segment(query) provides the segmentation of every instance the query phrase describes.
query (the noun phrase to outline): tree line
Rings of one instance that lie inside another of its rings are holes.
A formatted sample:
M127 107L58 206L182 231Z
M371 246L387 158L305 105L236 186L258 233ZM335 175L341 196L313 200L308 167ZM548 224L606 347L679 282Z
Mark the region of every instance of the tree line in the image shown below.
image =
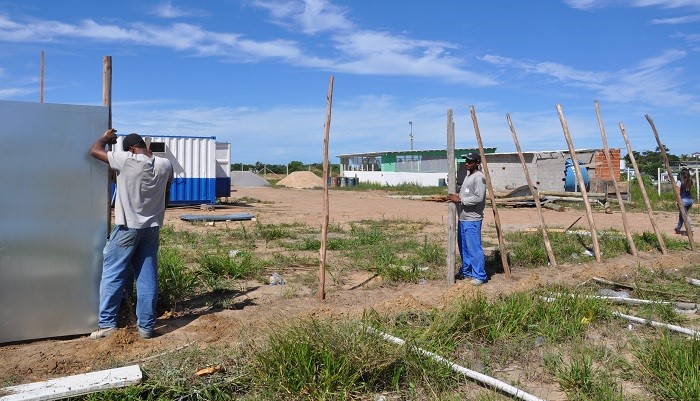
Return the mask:
M276 174L285 174L297 171L309 171L316 172L323 171L323 163L314 163L306 164L300 161L292 161L287 164L267 164L259 161L254 164L236 163L231 164L231 171L252 171L256 173L264 173L265 171ZM655 177L659 168L664 170L665 168L660 149L657 145L654 151L648 150L639 152L632 151L640 171L644 175ZM670 153L670 150L664 144L664 149L671 165L676 165L686 162L698 161L700 154L696 153L691 155L687 154L675 155ZM339 173L340 169L340 164L330 164L331 174ZM629 167L631 165L631 160L629 154L623 157Z
M310 171L314 172L323 171L323 163L314 163L306 164L300 161L292 161L287 164L267 164L258 161L254 164L236 163L231 163L231 171L251 171L257 173L262 173L267 172L277 174L285 174L297 171ZM330 170L331 174L340 172L340 164L330 164Z
M633 151L633 154L641 174L656 177L659 167L663 171L665 171L665 166L660 149L657 145L654 151L646 150L641 152ZM686 162L697 162L700 155L696 153L692 155L686 154L682 154L678 156L670 153L669 148L663 145L670 164L672 166L676 166ZM631 167L631 160L629 154L624 157L624 159L629 167Z

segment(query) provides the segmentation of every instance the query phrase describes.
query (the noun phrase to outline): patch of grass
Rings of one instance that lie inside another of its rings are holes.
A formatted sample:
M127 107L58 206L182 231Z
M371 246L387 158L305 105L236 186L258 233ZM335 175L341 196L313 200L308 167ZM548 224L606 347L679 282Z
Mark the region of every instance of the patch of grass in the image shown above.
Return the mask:
M347 399L369 390L376 391L397 385L403 371L399 349L388 345L380 339L367 333L356 326L344 323L310 320L278 331L271 335L267 344L255 353L255 382L266 389L275 398L332 399Z
M535 267L547 265L549 263L541 232L514 232L505 234L508 245L510 260L513 265L524 267ZM591 236L574 233L547 232L557 263L575 263L593 260L593 248ZM615 230L598 231L598 242L602 258L609 259L629 252L629 246L625 235ZM641 234L633 234L633 240L638 251L653 251L660 248L656 234L645 232ZM687 247L687 242L664 237L668 249L672 250L683 249Z
M656 395L658 399L667 400L700 400L700 339L696 338L690 339L665 333L660 339L649 341L639 341L634 350L641 372L640 376L650 392Z
M296 233L292 228L297 227L294 225L285 225L263 224L258 221L256 224L256 236L260 237L269 242L270 241L285 238L296 238Z
M197 347L191 347L169 355L165 355L142 366L145 380L140 384L119 389L108 390L79 397L76 399L91 401L113 400L118 401L131 400L135 401L142 400L153 401L168 400L221 401L238 400L243 395L251 392L251 380L247 356L234 350L212 347L202 350ZM220 366L220 370L214 374L200 377L194 374L197 370L209 366Z
M581 337L591 323L598 320L605 319L609 316L609 308L602 300L582 297L569 293L564 289L556 289L551 291L561 294L548 303L537 294L529 293L517 293L505 296L491 303L481 293L473 299L462 300L444 313L437 315L423 337L437 340L443 344L453 346L462 341L489 345L512 342L518 345L528 344L531 349L537 338L555 343L566 341Z
M574 352L574 355L569 362L564 362L560 355L551 355L545 358L545 364L550 372L554 375L561 386L567 394L568 399L584 401L622 401L626 399L623 395L622 388L607 366L594 363L597 357L591 350L585 348Z
M158 297L159 309L166 310L171 307L176 308L178 301L188 298L193 295L196 284L196 278L194 274L187 269L181 256L178 250L173 248L160 247L158 253L158 287L159 292Z
M207 254L202 256L200 262L200 268L203 276L213 278L218 278L224 276L232 279L247 278L253 277L257 275L261 272L262 266L261 262L256 259L252 253L243 251L232 257L227 254Z

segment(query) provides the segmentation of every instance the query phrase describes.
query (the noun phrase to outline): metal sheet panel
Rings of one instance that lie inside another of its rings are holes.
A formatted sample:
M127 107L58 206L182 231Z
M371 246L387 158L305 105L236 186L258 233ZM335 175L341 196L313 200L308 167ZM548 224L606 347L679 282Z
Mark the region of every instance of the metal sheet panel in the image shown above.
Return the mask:
M7 151L0 160L0 180L3 190L0 199L0 343L14 341L88 333L97 327L98 292L102 261L102 252L107 232L107 169L105 164L90 157L89 148L108 125L108 109L101 107L0 101L0 136Z

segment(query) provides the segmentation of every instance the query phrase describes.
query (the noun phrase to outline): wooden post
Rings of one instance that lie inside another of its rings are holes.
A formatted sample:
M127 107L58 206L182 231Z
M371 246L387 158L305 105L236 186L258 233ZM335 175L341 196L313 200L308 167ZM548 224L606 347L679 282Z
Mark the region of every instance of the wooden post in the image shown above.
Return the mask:
M576 157L575 150L572 142L567 124L560 104L556 103L557 110L567 143L569 149L569 153L577 178L577 180L580 184L580 191L583 199L592 239L595 258L597 262L602 262L595 224L593 217L592 212L587 193L578 161Z
M474 105L470 106L470 111L480 152L481 162L484 174L485 174L489 197L493 213L499 244L501 260L506 277L509 278L511 274L507 256L507 252L501 228L500 219L498 212L494 191L492 185L489 171L481 137Z
M42 48L41 55L41 66L40 87L40 103L44 103L44 86L45 66L45 54L43 49Z
M546 229L546 225L544 219L537 189L533 185L532 180L523 155L521 149L510 115L506 114L508 124L510 128L514 142L529 188L534 200L539 217L544 243L550 264L551 267L556 267L557 265L552 247Z
M638 183L642 196L651 224L659 242L661 252L665 255L667 251L663 237L659 230L654 217L653 212L645 186L642 179L642 176L638 167L634 153L622 122L620 122L619 127L629 155L631 163L635 172L635 179Z
M664 146L661 141L655 126L648 113L645 117L649 123L655 136L656 140L664 162L666 170L669 176L675 196L677 205L679 209L679 212L683 219L687 234L691 249L691 250L695 251L695 247L691 225L688 217L682 202L679 189L676 184L676 180L673 176L672 170Z
M327 243L327 237L329 221L329 196L328 179L329 175L328 166L328 153L329 135L331 119L333 86L334 77L330 75L327 98L327 111L325 124L324 145L324 158L323 171L324 189L323 193L324 199L322 229L320 255L319 287L318 296L319 300L325 300L325 275Z
M103 106L108 107L108 128L112 128L112 61L111 56L103 56L103 91L102 89ZM112 173L108 166L107 181L107 236L109 237L111 230L111 182L110 178ZM111 144L107 146L111 148Z
M614 172L607 140L605 130L600 111L598 101L594 101L596 113L599 124L607 164L614 187L620 210L626 237L630 248L631 254L636 257L638 256L636 247L627 220L625 207L622 198L617 180ZM618 170L619 172L619 165Z
M455 284L455 274L454 269L456 260L455 256L456 250L456 229L457 209L456 204L448 201L447 241L446 270L446 281L449 286ZM453 117L453 109L447 109L447 151L448 173L447 181L448 189L448 193L456 193L456 186L455 145L455 137Z

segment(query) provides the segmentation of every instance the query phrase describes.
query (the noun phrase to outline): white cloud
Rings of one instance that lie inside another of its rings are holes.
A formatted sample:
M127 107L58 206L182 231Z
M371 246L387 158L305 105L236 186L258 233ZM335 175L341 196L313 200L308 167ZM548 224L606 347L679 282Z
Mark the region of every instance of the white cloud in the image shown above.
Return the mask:
M103 24L89 19L75 25L54 21L33 21L21 24L0 16L0 41L19 42L45 42L66 41L78 39L109 43L138 44L144 46L163 47L183 52L191 52L200 56L221 57L230 62L254 62L275 58L292 65L331 70L361 75L410 76L437 78L444 81L476 86L495 85L494 79L486 75L464 69L465 61L450 56L446 50L459 47L446 42L414 39L405 36L367 30L358 30L346 20L339 8L321 0L306 0L301 10L296 10L302 3L255 3L268 7L274 15L289 16L301 23L305 32L321 32L326 29L321 21L332 21L334 32L341 31L329 39L339 52L334 58L314 55L293 40L279 39L260 41L235 33L209 31L193 24L177 23L163 26L143 23L123 24Z
M22 96L38 92L34 90L26 88L0 88L0 99L17 97L18 96Z
M700 5L697 0L564 0L564 3L575 9L590 10L612 6L639 7L652 7L654 6L664 8L684 8L699 9Z
M171 1L164 1L152 8L152 14L159 17L168 19L202 15L204 14L202 11L198 10L183 8L183 7L174 6Z
M570 85L588 89L608 100L622 103L641 102L655 106L688 108L692 110L700 110L700 101L696 95L686 92L688 82L683 79L683 69L673 67L673 63L686 57L686 52L682 51L672 50L663 53L656 57L643 60L633 67L617 71L607 72L582 71L562 64L550 62L536 62L528 60L516 60L494 55L488 55L481 58L485 62L511 69L527 74L537 74Z
M663 25L674 25L691 23L700 21L700 14L689 15L680 17L672 18L656 19L652 19L651 22L652 24Z
M276 1L260 0L252 3L256 6L265 9L272 14L275 23L293 29L298 27L303 32L307 34L314 34L327 31L333 31L353 29L355 25L345 17L346 10L325 0L308 0Z

